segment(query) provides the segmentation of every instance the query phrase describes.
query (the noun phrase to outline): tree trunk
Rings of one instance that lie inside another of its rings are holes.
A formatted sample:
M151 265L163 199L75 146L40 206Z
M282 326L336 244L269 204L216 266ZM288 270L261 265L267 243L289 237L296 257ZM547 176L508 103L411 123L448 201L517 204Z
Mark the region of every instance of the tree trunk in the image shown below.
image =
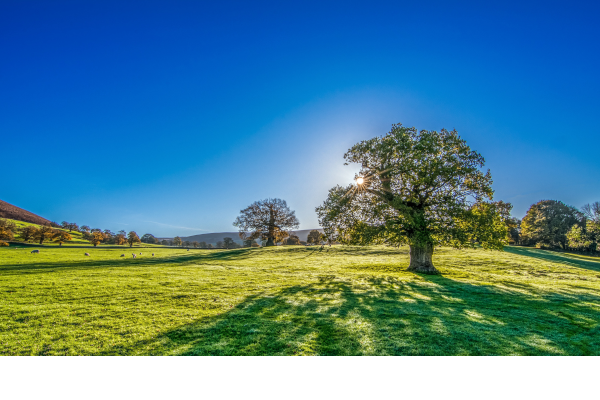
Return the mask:
M273 246L275 245L274 242L273 237L268 237L267 241L265 245L265 247L269 246Z
M428 274L439 274L439 272L433 265L432 259L433 251L433 246L430 244L422 244L418 245L414 244L410 244L410 264L408 270L409 271Z

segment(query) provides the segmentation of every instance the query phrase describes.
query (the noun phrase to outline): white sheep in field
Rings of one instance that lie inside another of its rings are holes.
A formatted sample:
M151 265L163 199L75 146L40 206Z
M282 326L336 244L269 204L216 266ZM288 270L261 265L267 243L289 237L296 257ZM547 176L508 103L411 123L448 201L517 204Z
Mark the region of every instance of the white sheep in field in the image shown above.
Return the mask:
M133 258L136 258L136 254L134 253L132 253Z
M40 250L38 249L31 251L31 253L35 253L39 254L40 252Z
M90 254L88 253L84 253L85 256L90 256Z

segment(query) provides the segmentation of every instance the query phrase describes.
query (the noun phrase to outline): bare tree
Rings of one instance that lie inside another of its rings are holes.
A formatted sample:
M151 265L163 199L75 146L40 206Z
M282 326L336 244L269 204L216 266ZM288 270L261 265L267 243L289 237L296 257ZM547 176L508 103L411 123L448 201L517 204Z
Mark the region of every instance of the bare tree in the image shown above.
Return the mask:
M245 209L241 210L241 215L237 217L233 225L238 228L242 239L248 238L253 239L259 238L267 240L266 246L275 246L275 239L279 232L286 232L291 229L296 229L300 226L294 211L290 210L285 201L286 200L276 199L267 199L255 202ZM245 232L251 232L249 235Z

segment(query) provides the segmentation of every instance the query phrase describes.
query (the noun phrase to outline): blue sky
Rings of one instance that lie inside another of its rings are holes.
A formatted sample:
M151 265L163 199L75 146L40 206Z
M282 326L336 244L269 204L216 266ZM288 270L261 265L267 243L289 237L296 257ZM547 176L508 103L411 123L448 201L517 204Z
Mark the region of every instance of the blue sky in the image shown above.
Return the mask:
M255 200L271 197L284 198L295 211L303 229L318 227L314 208L324 200L330 187L351 182L357 167L343 165L343 153L357 141L386 133L393 122L424 129L455 128L485 159L494 179L495 198L514 203L513 215L521 218L532 203L545 199L558 199L577 207L600 199L599 127L600 41L599 7L591 2L498 2L493 5L482 2L310 2L84 1L4 1L0 3L0 152L3 163L0 199L59 222L65 220L116 231L122 229L167 236L235 230L231 224L240 211Z

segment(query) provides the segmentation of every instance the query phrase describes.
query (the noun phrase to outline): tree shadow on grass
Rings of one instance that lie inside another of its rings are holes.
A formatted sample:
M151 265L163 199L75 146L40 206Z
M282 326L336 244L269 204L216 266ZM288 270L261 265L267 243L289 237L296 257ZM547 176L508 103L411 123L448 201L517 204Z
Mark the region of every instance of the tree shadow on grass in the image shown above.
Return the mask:
M598 261L585 259L580 256L539 249L524 247L505 246L504 251L515 254L540 259L563 265L567 265L580 268L597 271L600 271L600 258Z
M600 312L591 304L600 302L600 296L565 291L542 295L533 291L527 294L507 288L468 284L439 276L416 277L414 282L390 277L370 278L360 282L349 283L332 276L324 276L314 283L289 287L273 294L250 296L229 311L217 316L204 318L165 333L150 341L140 342L125 353L136 354L220 355L514 355L600 355Z
M129 267L134 266L148 266L170 264L175 264L178 266L182 266L222 261L239 260L251 257L251 252L255 249L243 249L216 251L208 251L204 253L193 252L172 256L163 257L139 256L133 260L130 249L124 250L125 257L95 260L91 257L84 256L82 251L79 260L67 261L45 262L36 262L36 255L32 255L31 262L25 263L0 265L0 272L5 275L27 272L52 272L58 269L87 270L97 268ZM147 250L146 254L153 253Z

